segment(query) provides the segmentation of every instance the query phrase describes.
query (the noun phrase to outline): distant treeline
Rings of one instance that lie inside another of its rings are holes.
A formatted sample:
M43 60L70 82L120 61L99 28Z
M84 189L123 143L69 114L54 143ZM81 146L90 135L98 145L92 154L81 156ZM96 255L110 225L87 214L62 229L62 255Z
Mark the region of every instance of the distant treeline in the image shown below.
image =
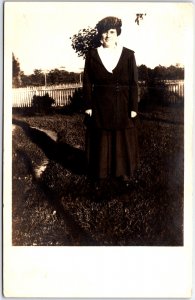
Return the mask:
M45 73L43 70L37 69L34 70L33 74L25 75L23 71L20 70L20 64L13 54L12 57L12 63L13 73L12 83L13 87L41 86L47 85L54 85L70 83L77 83L82 82L83 72L79 73L69 72L65 70L60 70L56 68ZM184 79L184 68L177 64L176 66L170 65L172 66L166 67L160 65L152 69L147 67L146 65L142 65L138 66L138 73L139 81L151 82L155 81L168 80L180 80Z
M157 66L153 69L146 67L148 66L142 65L138 66L138 76L140 81L149 81L173 80L183 80L184 78L184 69L182 66L181 68L179 64L175 64L177 65L175 66L172 65L168 67L160 66L162 65Z
M36 69L33 74L29 75L25 75L22 71L20 77L20 82L19 87L34 86L42 86L46 84L49 85L55 85L67 83L77 83L81 81L83 76L83 72L81 73L68 72L64 70L56 69L49 71L46 75L43 71ZM184 69L180 67L176 66L162 67L164 66L158 66L153 69L149 68L144 65L140 65L142 66L138 66L138 75L140 81L163 80L180 80L184 79Z
M55 68L55 69L49 71L45 71L40 69L35 69L33 73L34 74L27 75L21 70L20 65L18 58L17 59L13 53L12 54L12 86L15 88L22 87L35 86L54 85L70 83L79 83L82 79L82 73L69 72L65 70Z
M22 71L20 77L20 87L35 86L42 86L46 84L47 86L51 85L55 85L69 83L79 83L81 79L81 74L79 73L70 72L63 70L55 69L50 71L45 74L42 70L36 69L33 74L29 75L25 75Z

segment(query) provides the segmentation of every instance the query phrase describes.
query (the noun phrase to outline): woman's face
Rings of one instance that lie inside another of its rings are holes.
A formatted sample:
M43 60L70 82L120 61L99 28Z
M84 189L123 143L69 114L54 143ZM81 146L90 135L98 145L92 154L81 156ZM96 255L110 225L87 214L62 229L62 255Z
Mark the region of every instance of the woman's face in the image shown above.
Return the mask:
M117 34L117 30L115 29L109 29L109 30L103 33L102 36L101 41L103 45L103 47L108 47L106 48L110 47L108 48L112 47L116 47L115 46L117 42L118 37Z

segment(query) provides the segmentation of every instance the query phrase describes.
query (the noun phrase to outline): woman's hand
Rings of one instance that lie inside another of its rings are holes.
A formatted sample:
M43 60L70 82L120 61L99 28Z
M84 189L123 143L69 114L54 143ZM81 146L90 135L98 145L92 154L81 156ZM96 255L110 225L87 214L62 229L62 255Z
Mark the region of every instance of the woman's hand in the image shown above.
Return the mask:
M137 116L137 113L135 111L131 111L131 118L133 118Z
M92 114L92 109L89 109L84 112L89 115L91 118Z

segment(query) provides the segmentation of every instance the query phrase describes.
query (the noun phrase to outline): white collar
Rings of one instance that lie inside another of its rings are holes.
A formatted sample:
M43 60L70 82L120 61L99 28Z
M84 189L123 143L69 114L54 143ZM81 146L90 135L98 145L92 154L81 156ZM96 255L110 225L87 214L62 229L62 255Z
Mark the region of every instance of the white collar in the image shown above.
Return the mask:
M116 66L117 65L121 55L123 47L119 45L118 45L114 48L105 48L102 46L100 46L97 50L101 60L104 66L108 71L108 72L112 73L113 70Z

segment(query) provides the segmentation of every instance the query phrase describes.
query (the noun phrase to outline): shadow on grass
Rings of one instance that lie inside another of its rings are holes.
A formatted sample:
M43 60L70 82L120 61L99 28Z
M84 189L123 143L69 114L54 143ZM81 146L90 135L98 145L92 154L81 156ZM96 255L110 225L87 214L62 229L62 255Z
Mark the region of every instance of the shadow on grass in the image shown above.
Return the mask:
M83 151L74 148L66 144L64 145L59 145L46 135L47 134L36 129L33 129L25 122L13 119L13 124L17 125L22 127L27 136L42 149L47 157L54 160L60 162L64 166L79 174L85 171L85 166L83 162L84 161L83 157L84 155ZM73 240L70 245L97 246L100 244L92 238L90 234L86 230L82 228L74 218L64 207L59 199L56 199L56 194L44 181L38 180L36 178L31 159L29 157L23 150L18 150L17 152L18 158L24 163L25 167L32 175L35 182L38 186L43 192L51 206L57 211L60 218L64 219L68 227L71 236ZM78 166L72 164L75 159ZM67 161L71 158L71 162Z
M81 175L85 175L87 170L87 164L85 155L84 151L81 150L73 147L68 144L64 143L59 143L54 141L45 133L37 129L33 128L30 127L26 122L14 119L13 118L12 123L15 125L21 126L27 136L29 137L31 141L37 145L44 152L48 159L53 160L61 164L61 165L75 174Z
M35 181L42 189L50 202L61 215L66 222L70 230L72 237L71 245L103 245L109 245L116 246L120 245L137 246L183 246L183 189L182 148L179 144L183 141L182 129L175 131L176 127L160 126L158 117L158 123L144 122L140 129L141 159L142 164L137 174L132 186L127 189L116 183L116 187L113 184L107 185L95 193L88 181L85 181L85 176L74 176L74 174L85 174L85 161L84 152L65 143L55 142L45 133L36 129L32 128L25 122L14 119L13 123L21 127L32 142L42 149L48 159L53 160L48 168L51 172L45 172L42 180ZM55 167L55 161L73 173L68 179L66 184L61 174L65 174L61 170L60 166ZM105 202L95 203L98 194L99 199L107 200ZM54 183L53 178L57 178L57 184L52 187L49 183ZM26 165L29 171L30 166ZM61 241L61 234L58 239ZM88 199L92 200L90 203Z

